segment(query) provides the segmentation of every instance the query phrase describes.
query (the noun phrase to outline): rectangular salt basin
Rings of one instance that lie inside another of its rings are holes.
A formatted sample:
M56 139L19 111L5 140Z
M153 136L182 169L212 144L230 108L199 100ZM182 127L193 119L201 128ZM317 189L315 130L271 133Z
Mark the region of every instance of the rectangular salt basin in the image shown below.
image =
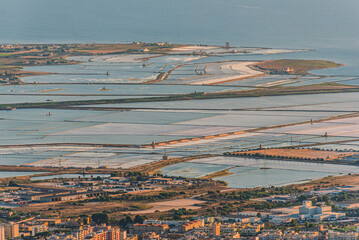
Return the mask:
M173 86L169 85L162 85L154 84L152 85L136 84L69 84L41 84L36 85L8 85L0 86L0 94L37 94L41 95L62 94L80 94L89 95L93 94L108 95L106 94L115 95L134 95L138 96L145 95L157 95L180 94L199 92L209 92L232 91L242 89L237 87L209 86L180 85ZM104 86L107 91L102 91Z
M235 166L242 166L264 168L268 168L288 170L297 170L306 171L321 172L331 174L340 174L359 173L359 166L343 165L336 164L318 163L307 162L287 161L278 160L258 159L254 158L234 157L226 157L214 157L194 160L190 162L206 164L215 164Z
M116 99L133 98L137 98L137 96L105 96L107 95L101 96L61 96L53 95L49 96L45 95L0 95L0 100L2 104L9 104L24 103L28 103L51 102L76 101L94 100L109 99ZM143 98L150 97L152 96L143 96Z
M83 121L99 122L126 123L145 123L168 124L181 122L189 120L206 118L205 117L215 116L218 114L212 113L203 113L172 111L149 111L143 110L145 111L141 111L134 110L136 111L108 111L107 114L90 116L85 118L77 119Z
M0 178L15 177L28 176L38 174L45 173L47 172L23 172L7 171L0 171Z
M59 132L52 135L55 136L73 136L96 135L128 135L132 134L141 135L158 135L176 131L183 130L191 129L195 129L195 126L177 125L172 125L150 124L140 124L118 123L105 123L103 124L99 124L95 126L91 126L84 128L74 129L67 131Z
M224 170L229 168L229 166L228 165L202 164L198 164L190 162L186 162L184 163L180 163L162 168L160 171L164 174L170 176L178 176L190 178L199 178L210 174L219 171Z
M229 114L228 114L224 115L216 116L195 120L191 120L183 123L183 124L196 125L205 125L214 126L218 125L223 126L237 126L241 127L254 128L275 125L285 124L299 122L309 121L311 119L306 116L270 116L266 115L262 116L254 115Z
M161 160L162 154L151 154L129 153L121 152L120 148L118 152L114 152L109 149L106 152L104 151L97 152L95 148L94 150L84 152L80 152L66 155L59 156L55 156L51 158L41 160L32 162L26 165L35 166L39 166L43 167L46 166L57 167L60 165L64 167L90 167L97 168L101 166L106 166L110 168L122 168L124 169L148 163Z

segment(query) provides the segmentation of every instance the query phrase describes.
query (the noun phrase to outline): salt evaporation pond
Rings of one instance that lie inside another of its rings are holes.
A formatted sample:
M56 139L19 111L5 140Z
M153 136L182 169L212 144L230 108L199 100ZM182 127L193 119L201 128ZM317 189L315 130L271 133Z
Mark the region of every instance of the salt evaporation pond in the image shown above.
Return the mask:
M332 164L286 161L248 158L234 157L212 157L210 158L199 159L184 163L177 164L161 169L161 170L165 175L197 178L214 173L215 172L228 169L231 174L226 176L215 178L217 180L222 180L228 183L228 186L232 188L247 188L258 187L281 186L319 179L331 175L337 175L353 173L359 173L359 167L355 166Z
M115 96L125 96L132 95L136 96L149 95L157 96L157 95L180 94L199 92L211 92L230 91L241 90L242 88L227 86L214 86L192 85L178 85L174 86L161 84L153 84L149 85L141 84L112 84L106 83L104 84L40 84L18 85L5 85L0 87L0 94L38 94L39 96L44 95L71 94L80 95L80 94L87 95L116 95L112 98L118 98ZM25 98L23 97L24 101L31 102ZM52 75L48 75L50 78Z
M201 164L190 162L186 162L184 163L180 163L162 168L160 171L164 174L169 176L173 176L191 178L199 178L218 171L224 170L229 168L229 166L228 165L206 164Z
M11 171L0 171L0 178L15 177L28 176L32 175L46 173L44 172L23 172L15 171L17 172Z
M328 176L327 173L316 172L312 172L293 170L271 169L266 169L256 168L251 170L247 172L242 172L242 168L236 168L228 170L231 175L215 178L215 180L220 180L224 181L228 183L228 187L233 188L249 188L260 187L281 186L310 181Z

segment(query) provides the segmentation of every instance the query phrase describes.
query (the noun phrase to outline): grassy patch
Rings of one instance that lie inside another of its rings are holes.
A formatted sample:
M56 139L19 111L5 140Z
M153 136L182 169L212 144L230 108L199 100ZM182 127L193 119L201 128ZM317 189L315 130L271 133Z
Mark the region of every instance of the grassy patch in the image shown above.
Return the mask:
M342 66L342 64L339 64L331 61L319 60L306 60L286 59L278 59L280 60L276 60L264 61L257 64L254 66L262 70L268 71L275 74L295 74L304 75L308 74L308 71L317 69L336 68Z
M16 53L0 53L0 57L6 56L10 56Z

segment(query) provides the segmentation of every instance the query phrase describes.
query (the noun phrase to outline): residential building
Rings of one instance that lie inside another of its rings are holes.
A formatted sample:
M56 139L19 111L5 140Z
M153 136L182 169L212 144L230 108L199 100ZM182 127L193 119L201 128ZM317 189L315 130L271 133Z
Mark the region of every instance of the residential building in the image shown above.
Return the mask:
M248 235L254 235L260 232L262 227L264 226L260 224L253 224L255 225L251 225L246 228L245 227L242 231L243 234Z
M143 236L143 238L141 239L146 240L160 240L161 238L161 236L153 232L151 233L144 233Z
M358 240L359 238L359 233L357 232L335 232L331 230L329 230L327 234L327 239L330 240Z
M5 237L6 239L10 239L15 238L20 236L19 231L19 224L12 222L10 222L4 225Z
M5 227L2 225L0 225L0 240L5 240Z
M202 227L197 228L195 229L197 233L201 232L205 233L208 236L216 236L220 235L220 231L221 229L220 224L216 223L211 223L213 224L206 225Z
M84 239L86 235L88 235L93 232L93 227L92 227L89 225L84 225L86 226L81 226L78 230L73 233L74 237L75 238L79 240L83 240Z
M132 233L139 234L141 234L149 232L153 232L157 234L163 234L167 229L168 231L169 227L167 224L133 224L132 228L131 229Z
M190 221L183 224L178 227L178 231L181 232L186 232L190 230L195 229L200 227L204 227L204 220L192 220L194 221Z

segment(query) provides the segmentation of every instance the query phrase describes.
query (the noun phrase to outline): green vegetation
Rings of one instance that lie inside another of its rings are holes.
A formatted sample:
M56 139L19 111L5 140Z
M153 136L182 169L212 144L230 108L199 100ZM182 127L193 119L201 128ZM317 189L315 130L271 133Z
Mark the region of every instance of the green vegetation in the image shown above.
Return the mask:
M252 201L256 198L262 198L271 196L275 195L286 194L300 193L303 191L293 187L290 186L286 187L278 187L264 188L248 190L242 191L244 190L227 191L223 192L219 191L210 191L205 195L202 196L201 199L207 201L206 211L210 215L214 215L218 216L227 214L234 211L255 210L267 210L275 208L292 206L300 204L302 199L299 198L295 201L285 203L279 202L274 202Z
M96 213L91 216L92 221L96 222L98 224L106 223L107 224L109 220L109 218L107 214L105 213Z
M15 53L0 53L0 57L9 56L13 55Z
M228 171L231 169L236 167L230 167L230 168L216 172L213 173L205 176L200 178L203 179L213 179L219 177L227 176L231 174L233 174Z
M155 202L160 200L164 200L173 198L179 195L179 193L177 192L160 192L159 194L151 195L138 195L124 194L119 196L113 197L109 197L108 200L109 201L117 200L129 202L131 201L135 202L142 201L151 202Z
M334 201L339 202L344 202L348 201L355 202L359 201L359 192L344 192L339 194L335 196L334 195L331 199Z
M288 186L290 187L279 187L267 188L255 189L243 191L235 191L227 192L223 193L223 192L208 191L207 195L204 198L204 200L214 200L212 199L221 200L249 200L253 198L258 198L267 197L273 195L284 194L288 194L299 193L303 191L298 189Z
M330 61L320 60L307 60L287 59L280 59L278 60L263 61L255 66L262 70L270 71L271 73L280 74L297 74L304 75L308 74L308 71L318 69L332 68L336 68L343 65Z
M117 222L117 224L123 227L124 227L128 224L138 223L142 224L146 218L145 216L137 215L136 215L134 219L130 218L132 217L128 215L126 216L124 216L126 217L121 219L121 220Z
M174 209L170 211L172 213L172 217L174 220L178 220L182 219L183 216L190 215L196 215L197 213L198 212L191 210L193 209L180 208L182 209L178 209L176 210Z

